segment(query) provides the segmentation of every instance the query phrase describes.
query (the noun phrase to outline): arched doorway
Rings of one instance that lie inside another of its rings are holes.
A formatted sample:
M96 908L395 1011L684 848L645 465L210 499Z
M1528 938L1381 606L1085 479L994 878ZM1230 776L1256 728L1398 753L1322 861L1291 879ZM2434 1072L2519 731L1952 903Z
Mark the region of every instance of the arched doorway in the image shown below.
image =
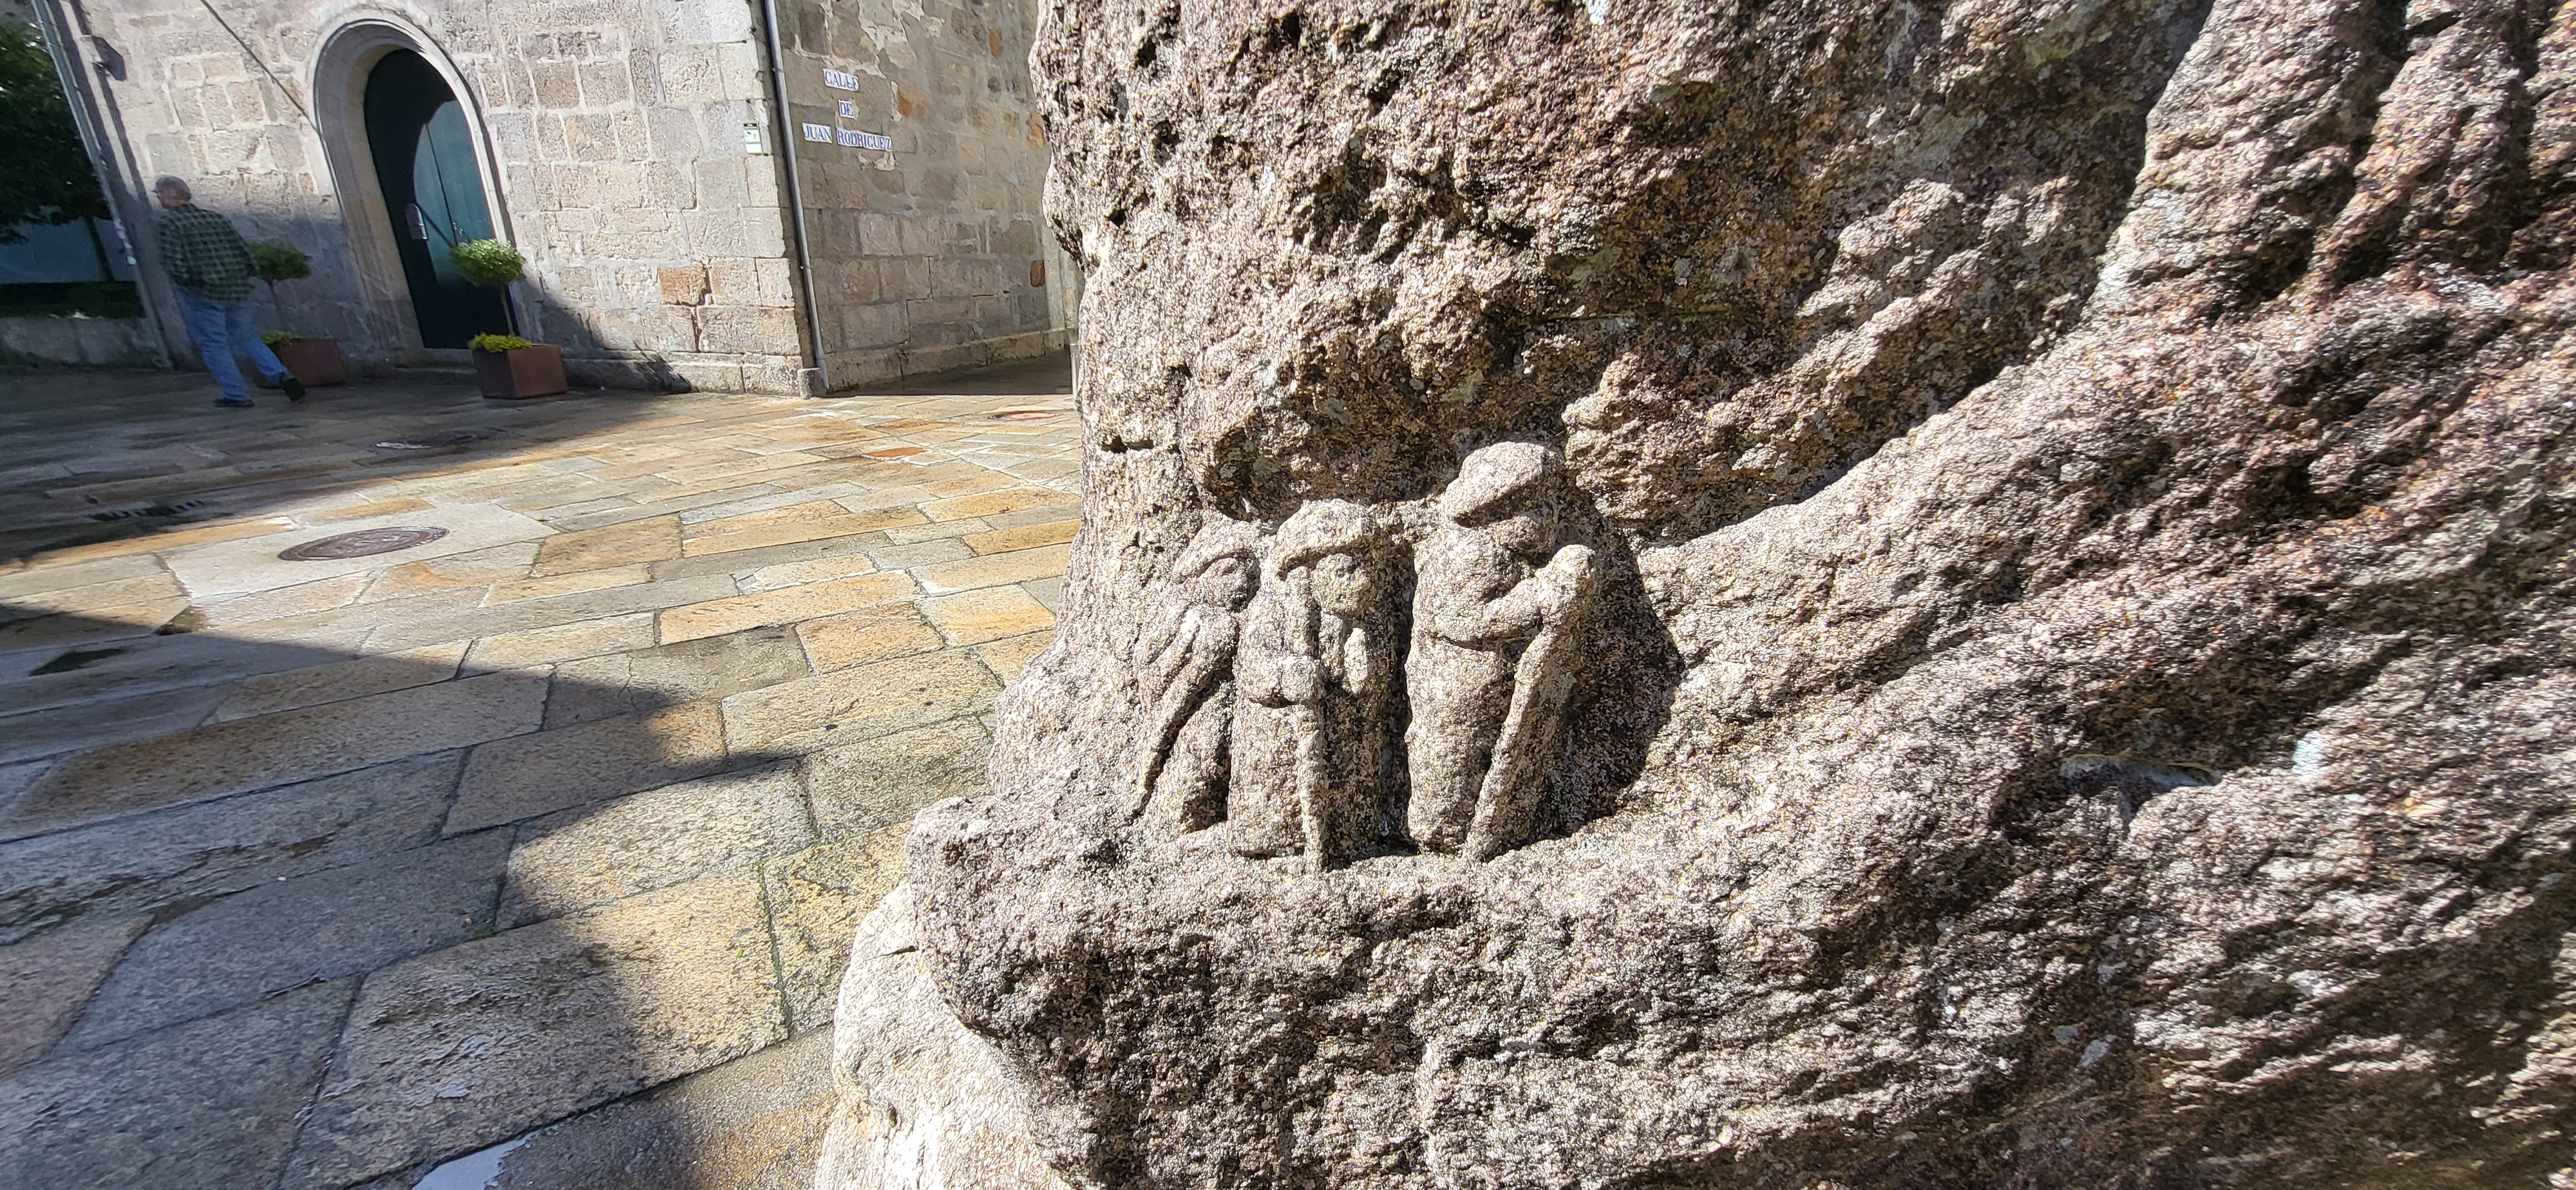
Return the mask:
M367 76L363 102L365 131L424 348L463 348L474 334L511 329L498 290L466 283L448 254L457 242L492 237L493 227L467 117L443 77L416 52L398 48L379 59Z

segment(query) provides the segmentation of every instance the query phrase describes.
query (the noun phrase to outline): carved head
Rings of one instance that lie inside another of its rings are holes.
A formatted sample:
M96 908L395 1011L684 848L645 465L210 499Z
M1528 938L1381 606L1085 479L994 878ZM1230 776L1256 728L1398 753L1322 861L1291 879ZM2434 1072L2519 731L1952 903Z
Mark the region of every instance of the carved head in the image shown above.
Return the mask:
M1367 615L1379 605L1383 591L1377 558L1393 544L1393 525L1373 509L1347 501L1325 500L1307 503L1279 527L1268 564L1272 575L1284 577L1301 568L1309 570L1311 590L1319 606L1344 617Z
M1558 452L1543 443L1504 440L1472 451L1461 463L1459 474L1440 495L1436 505L1444 520L1462 527L1478 528L1508 552L1525 557L1543 554L1555 544L1558 534L1557 489L1563 466Z
M1329 612L1347 619L1365 616L1378 607L1384 585L1367 559L1347 553L1333 553L1318 559L1311 566L1310 588L1317 605Z
M1256 526L1211 514L1169 570L1170 580L1188 585L1192 603L1239 611L1257 584L1262 540Z
M1247 554L1224 554L1210 561L1193 580L1193 603L1240 611L1257 585L1258 568Z

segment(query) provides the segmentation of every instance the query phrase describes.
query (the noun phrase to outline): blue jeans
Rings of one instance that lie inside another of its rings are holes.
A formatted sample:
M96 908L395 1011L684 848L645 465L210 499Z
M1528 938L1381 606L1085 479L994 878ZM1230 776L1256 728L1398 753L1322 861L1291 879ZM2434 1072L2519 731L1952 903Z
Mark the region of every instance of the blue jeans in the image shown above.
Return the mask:
M261 339L247 300L221 305L174 286L180 301L185 327L228 402L249 402L248 388L235 359L236 352L248 356L263 378L274 381L290 374Z

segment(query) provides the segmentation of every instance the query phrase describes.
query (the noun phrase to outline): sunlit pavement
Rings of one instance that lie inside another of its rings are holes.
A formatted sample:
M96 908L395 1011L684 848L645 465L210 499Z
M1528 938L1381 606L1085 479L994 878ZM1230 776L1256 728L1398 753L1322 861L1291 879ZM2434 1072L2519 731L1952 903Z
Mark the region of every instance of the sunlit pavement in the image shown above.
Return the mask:
M519 404L484 402L454 380L365 383L244 411L212 409L203 378L151 373L34 373L0 379L0 1182L0 1186L409 1187L442 1162L473 1154L433 1181L464 1185L803 1186L827 1094L828 1018L851 927L899 877L901 836L915 807L980 785L994 695L1046 642L1076 509L1079 432L1057 361L958 378L951 394L826 400L600 392ZM344 533L362 536L354 548L433 538L380 554L288 560L281 553Z

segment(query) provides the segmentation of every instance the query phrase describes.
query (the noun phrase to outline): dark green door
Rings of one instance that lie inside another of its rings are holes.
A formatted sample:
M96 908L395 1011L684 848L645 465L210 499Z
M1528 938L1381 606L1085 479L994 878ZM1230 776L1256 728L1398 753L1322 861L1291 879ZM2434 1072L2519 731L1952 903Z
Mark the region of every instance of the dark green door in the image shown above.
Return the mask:
M492 237L492 225L465 115L443 78L419 54L399 49L379 61L368 77L364 98L366 128L380 186L386 201L423 344L432 348L463 348L474 334L510 329L498 291L464 282L448 254L457 242Z

